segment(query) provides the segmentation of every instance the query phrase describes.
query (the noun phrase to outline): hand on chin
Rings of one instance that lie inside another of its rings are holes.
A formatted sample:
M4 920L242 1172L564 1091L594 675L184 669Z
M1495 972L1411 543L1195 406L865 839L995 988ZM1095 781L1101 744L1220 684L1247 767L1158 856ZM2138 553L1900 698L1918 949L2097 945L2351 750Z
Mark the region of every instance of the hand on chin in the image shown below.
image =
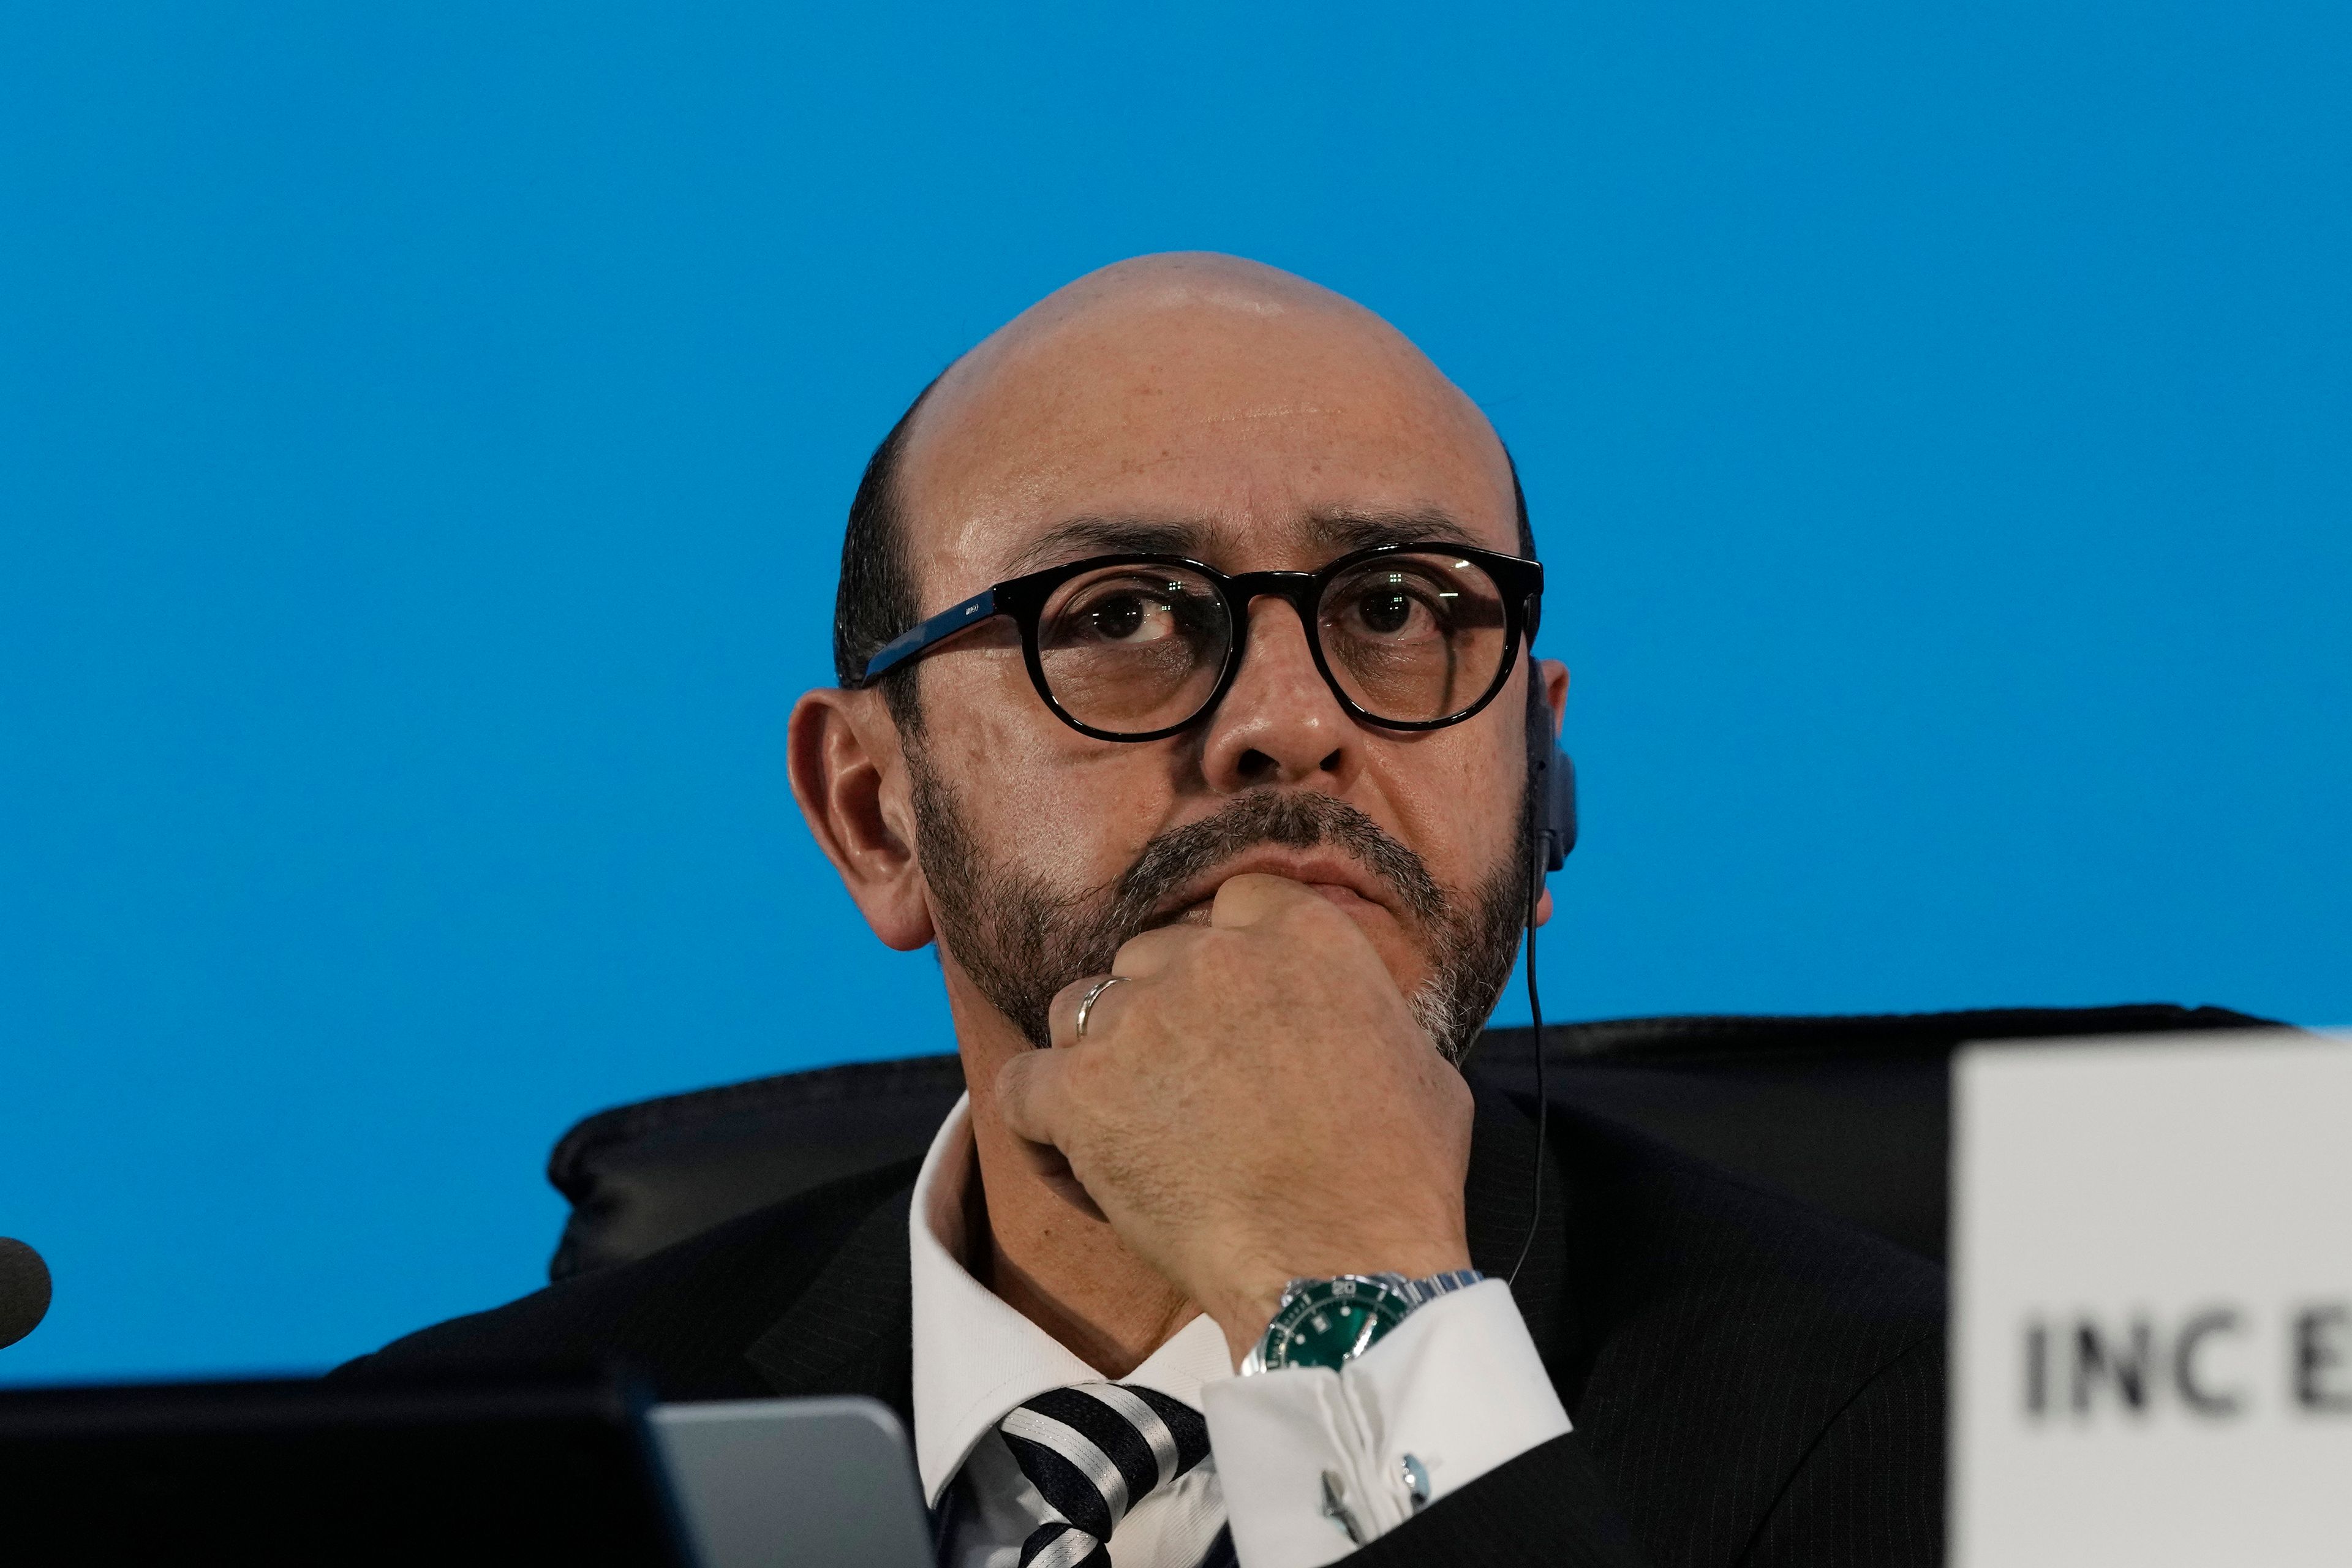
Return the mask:
M996 1095L1008 1129L1038 1147L1041 1171L1219 1321L1237 1363L1263 1330L1286 1280L1299 1276L1388 1270L1423 1275L1468 1266L1461 1198L1472 1111L1468 1087L1423 1033L1367 930L1363 910L1393 931L1395 918L1349 888L1339 898L1284 876L1231 876L1206 904L1206 920L1184 920L1142 933L1120 950L1111 971L1120 981L1097 994L1078 1038L1078 1006L1103 976L1089 976L1063 990L1052 1006L1053 1051L1023 1053L1000 1070Z

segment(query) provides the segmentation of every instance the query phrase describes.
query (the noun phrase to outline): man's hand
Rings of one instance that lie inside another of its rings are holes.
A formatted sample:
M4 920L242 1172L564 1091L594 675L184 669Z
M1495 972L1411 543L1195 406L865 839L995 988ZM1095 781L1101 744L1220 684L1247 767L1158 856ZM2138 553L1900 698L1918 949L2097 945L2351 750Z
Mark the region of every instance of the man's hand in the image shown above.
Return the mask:
M1206 926L1167 927L1139 935L1118 951L1112 972L1124 979L1099 994L1079 1042L1075 1015L1097 975L1066 987L1052 1005L1053 1051L1026 1053L1005 1065L996 1085L1003 1117L1013 1132L1057 1154L1122 1239L1220 1323L1237 1364L1270 1321L1285 1282L1295 1277L1391 1270L1415 1277L1469 1266L1462 1202L1473 1101L1464 1079L1433 1047L1370 942L1350 918L1316 893L1285 878L1245 874L1223 884Z

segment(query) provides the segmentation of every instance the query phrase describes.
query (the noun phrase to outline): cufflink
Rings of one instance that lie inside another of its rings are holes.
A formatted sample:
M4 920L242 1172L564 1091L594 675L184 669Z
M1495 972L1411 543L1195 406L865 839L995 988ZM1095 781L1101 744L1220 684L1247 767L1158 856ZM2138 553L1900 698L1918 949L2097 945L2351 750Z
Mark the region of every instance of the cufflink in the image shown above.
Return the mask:
M1369 1539L1346 1502L1344 1483L1338 1472L1327 1468L1321 1475L1322 1500L1319 1510L1342 1531L1352 1545L1361 1547Z
M1426 1468L1415 1456L1408 1453L1402 1457L1400 1464L1401 1479L1408 1498L1412 1513L1417 1514L1429 1504L1431 1494L1431 1486Z

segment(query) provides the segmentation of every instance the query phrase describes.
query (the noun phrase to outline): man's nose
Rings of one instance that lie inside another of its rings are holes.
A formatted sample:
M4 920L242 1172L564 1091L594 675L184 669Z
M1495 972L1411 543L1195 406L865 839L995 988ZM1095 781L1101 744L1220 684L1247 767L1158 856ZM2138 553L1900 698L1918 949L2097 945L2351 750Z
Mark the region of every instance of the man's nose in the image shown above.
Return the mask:
M1203 770L1213 789L1231 793L1267 784L1309 784L1336 792L1347 787L1361 765L1363 731L1342 708L1318 668L1303 621L1294 606L1277 596L1260 596L1247 607L1248 629L1243 661L1233 684L1211 717L1204 739Z

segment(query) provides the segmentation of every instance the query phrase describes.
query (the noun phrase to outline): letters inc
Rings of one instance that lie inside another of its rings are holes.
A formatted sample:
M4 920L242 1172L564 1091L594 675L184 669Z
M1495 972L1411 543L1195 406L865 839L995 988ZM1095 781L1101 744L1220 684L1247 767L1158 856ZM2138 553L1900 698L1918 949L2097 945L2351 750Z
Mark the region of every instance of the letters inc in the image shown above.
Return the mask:
M2200 1421L2224 1421L2245 1415L2263 1405L2268 1384L2277 1392L2276 1405L2300 1416L2352 1416L2352 1300L2295 1304L2271 1315L2226 1302L2205 1305L2168 1319L2156 1312L2048 1314L2028 1317L2022 1330L2022 1410L2030 1424L2065 1417L2079 1425L2110 1414L2142 1418L2167 1407ZM2265 1322L2275 1324L2276 1338L2266 1346Z

